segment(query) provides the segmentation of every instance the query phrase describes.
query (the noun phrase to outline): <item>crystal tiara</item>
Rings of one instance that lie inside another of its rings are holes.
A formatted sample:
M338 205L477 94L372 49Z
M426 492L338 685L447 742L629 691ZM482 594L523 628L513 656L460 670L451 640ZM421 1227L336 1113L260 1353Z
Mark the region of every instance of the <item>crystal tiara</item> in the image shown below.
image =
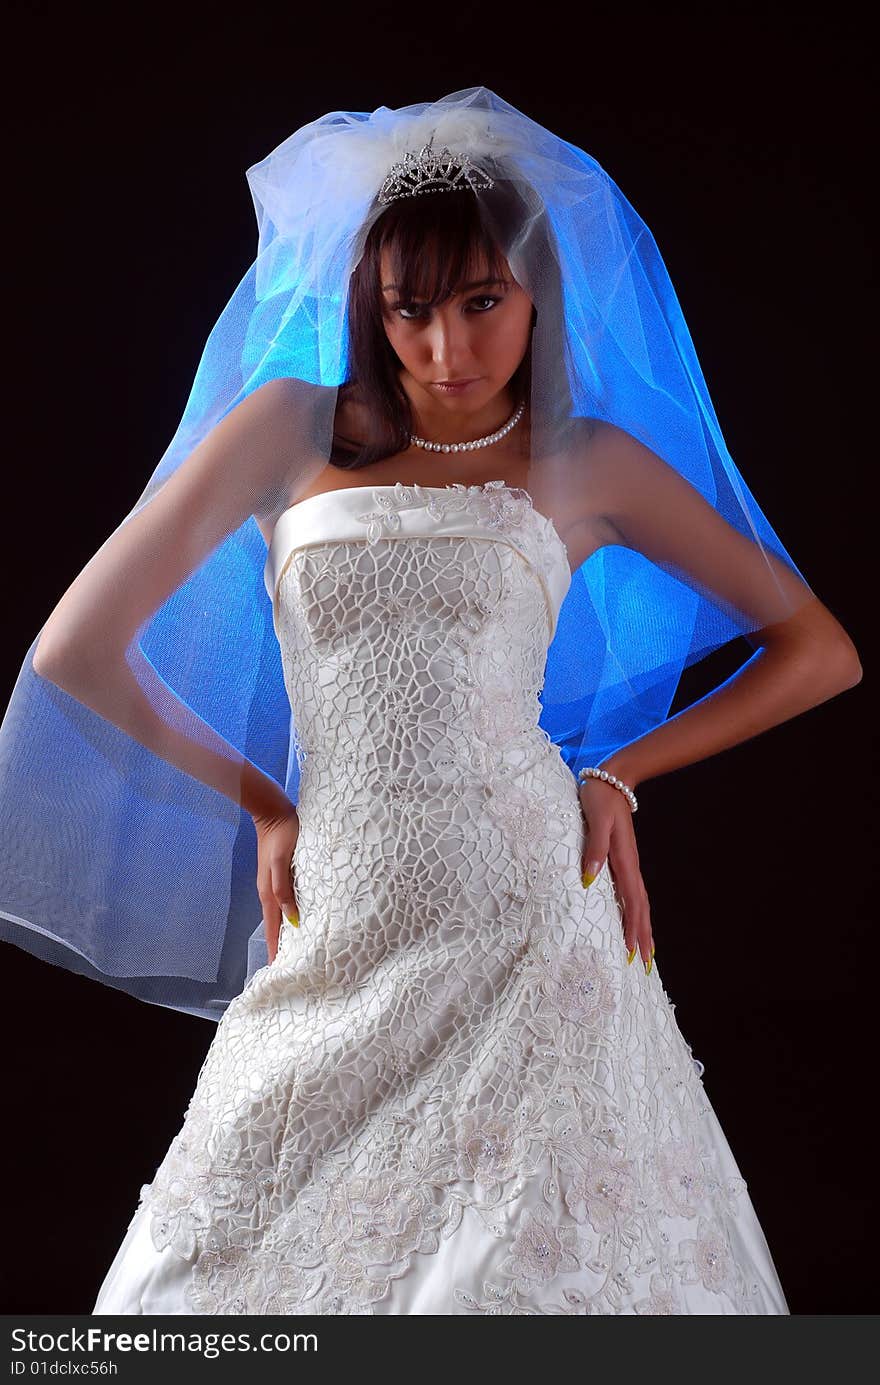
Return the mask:
M407 151L401 160L393 164L379 192L379 203L387 204L399 198L409 197L431 192L450 191L468 188L476 192L494 186L493 180L464 153L453 153L445 146L439 153L432 150L433 136L419 152Z

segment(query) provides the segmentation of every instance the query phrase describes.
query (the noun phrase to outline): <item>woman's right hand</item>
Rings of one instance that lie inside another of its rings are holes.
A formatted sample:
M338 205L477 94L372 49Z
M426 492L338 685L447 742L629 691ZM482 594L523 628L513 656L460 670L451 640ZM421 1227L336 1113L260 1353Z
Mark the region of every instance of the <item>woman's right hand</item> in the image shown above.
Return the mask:
M296 809L291 803L288 808L272 816L254 816L258 847L257 889L263 912L264 927L270 964L277 954L282 914L295 926L299 926L298 906L291 880L291 860L299 836L300 824Z
M584 886L588 887L607 861L623 912L623 931L628 963L632 963L638 950L646 973L651 971L655 950L650 905L641 870L631 811L620 790L592 776L579 785L579 796L586 828L581 858Z

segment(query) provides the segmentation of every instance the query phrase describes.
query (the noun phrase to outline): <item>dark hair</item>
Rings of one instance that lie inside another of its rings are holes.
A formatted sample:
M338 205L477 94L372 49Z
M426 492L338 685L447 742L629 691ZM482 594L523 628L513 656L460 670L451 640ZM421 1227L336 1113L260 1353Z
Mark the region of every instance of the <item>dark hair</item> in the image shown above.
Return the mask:
M476 193L469 189L397 199L375 220L367 236L362 256L351 277L347 310L348 338L348 372L339 392L340 401L353 397L363 409L366 422L365 437L357 442L336 435L329 460L338 467L357 469L407 449L412 428L412 408L399 380L401 362L388 339L384 324L380 276L381 252L387 251L401 302L419 301L433 307L451 296L480 269L488 266L488 276L504 274L505 247L515 243L526 219L530 217L527 261L534 258L542 292L542 311L562 313L562 292L556 256L547 242L548 232L535 234L535 220L511 180L499 177L492 188ZM528 350L510 381L516 398L530 400L532 379L532 345L537 313L534 309ZM570 407L567 386L563 392ZM547 293L548 267L551 286Z

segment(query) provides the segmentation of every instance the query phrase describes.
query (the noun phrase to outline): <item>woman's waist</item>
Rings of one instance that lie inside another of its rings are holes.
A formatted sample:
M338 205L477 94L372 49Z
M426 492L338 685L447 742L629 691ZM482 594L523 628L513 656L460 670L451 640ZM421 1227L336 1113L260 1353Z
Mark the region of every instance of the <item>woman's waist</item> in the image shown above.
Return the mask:
M342 805L355 798L437 800L442 802L468 794L496 796L512 791L557 798L562 804L578 806L576 782L556 746L541 728L533 727L509 737L504 744L492 743L475 736L443 736L435 741L407 743L344 743L299 749L300 803L313 796Z

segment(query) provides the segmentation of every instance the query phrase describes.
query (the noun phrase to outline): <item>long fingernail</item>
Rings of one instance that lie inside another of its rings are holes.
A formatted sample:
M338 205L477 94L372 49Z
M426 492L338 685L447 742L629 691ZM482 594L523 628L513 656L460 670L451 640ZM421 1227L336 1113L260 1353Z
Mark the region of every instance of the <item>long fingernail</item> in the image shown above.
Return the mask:
M601 862L593 861L588 863L582 878L583 888L588 888L599 875Z
M284 915L286 921L294 927L299 927L299 919L298 912L294 910L292 917L288 917Z
M645 965L645 969L646 975L650 973L652 968L653 960L653 956L651 956Z
M636 954L637 948L638 947L634 946L631 952L628 953L627 957L627 961L628 965L632 964Z

